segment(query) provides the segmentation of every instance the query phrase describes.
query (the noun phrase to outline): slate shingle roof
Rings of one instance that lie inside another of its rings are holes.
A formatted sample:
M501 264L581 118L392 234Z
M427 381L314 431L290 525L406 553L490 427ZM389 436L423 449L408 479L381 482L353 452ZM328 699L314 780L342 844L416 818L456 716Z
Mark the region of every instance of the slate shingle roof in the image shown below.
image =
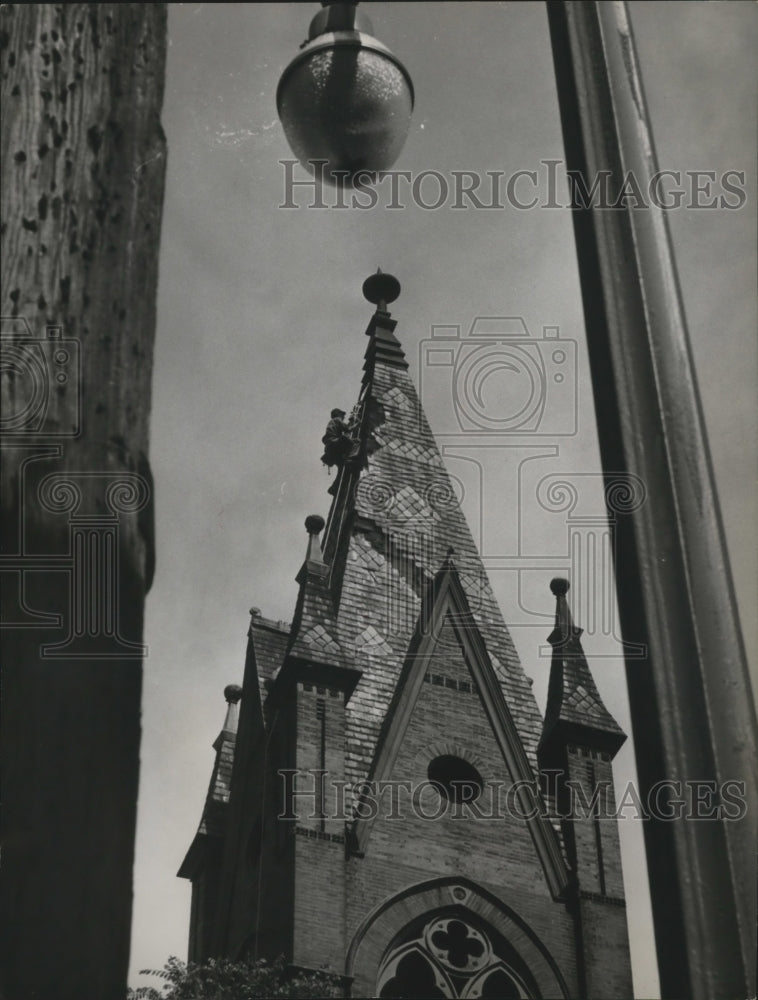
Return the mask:
M213 744L216 754L214 765L198 830L178 872L179 877L192 878L194 869L204 850L208 837L223 837L230 792L231 780L239 715L239 702L242 689L235 685L230 685L224 690L227 701L227 711L223 727Z
M566 597L569 581L555 580L550 584L557 601L555 628L548 639L553 648L553 653L542 741L543 748L556 739L568 739L574 742L585 742L612 753L616 752L625 739L625 735L605 706L596 686L583 651L581 640L582 629L574 625Z
M236 717L233 731L227 728L230 721L228 717L224 728L217 738L213 745L216 750L216 758L203 813L198 831L199 834L223 836L226 808L229 798L236 734ZM229 705L230 709L236 710L237 706Z
M317 518L319 525L310 534L306 559L297 577L300 588L294 617L287 647L287 655L301 658L310 662L342 667L345 663L338 639L338 629L335 617L332 596L328 583L329 568L323 560L318 534L323 526L323 519Z
M267 691L267 685L275 676L283 661L289 640L290 626L287 622L270 620L257 613L252 615L249 632L249 636L253 646L257 671L261 703L265 702Z
M358 406L363 462L342 469L332 490L335 495L324 544L325 559L333 565L331 584L336 599L340 646L363 675L347 706L347 739L346 778L357 783L369 773L383 719L387 713L419 614L422 593L442 565L448 549L454 546L460 577L532 767L537 768L536 753L543 722L462 511L422 409L389 313L377 311L369 324L363 384Z
M356 411L359 421L360 457L343 465L331 490L333 499L322 552L317 537L312 534L306 559L298 577L300 592L292 626L253 614L250 630L262 701L288 655L362 672L346 708L346 780L359 783L367 777L419 616L422 595L442 566L451 547L455 549L459 580L533 771L538 773L537 750L566 729L603 734L604 746L616 750L626 738L603 704L589 670L564 597L559 596L547 712L544 723L506 625L419 400L389 313L377 311L369 324L363 382ZM222 832L234 754L234 734L225 727L215 744L217 755L198 838Z

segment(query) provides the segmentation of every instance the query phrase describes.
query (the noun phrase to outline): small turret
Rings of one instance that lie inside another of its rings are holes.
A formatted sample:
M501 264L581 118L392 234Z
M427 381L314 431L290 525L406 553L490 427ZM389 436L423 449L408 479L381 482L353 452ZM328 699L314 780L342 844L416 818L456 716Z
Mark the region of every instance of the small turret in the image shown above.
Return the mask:
M324 561L319 536L325 525L323 517L314 514L307 517L304 524L309 535L305 560L296 578L300 588L288 644L286 657L334 667L344 667L345 659L339 644L337 627L332 598L328 585L329 567Z
M549 801L561 818L568 859L573 872L573 890L581 934L577 941L581 956L580 981L582 995L589 997L622 996L631 980L621 856L611 760L627 738L603 703L592 676L581 643L582 629L574 624L566 597L570 582L564 579L553 579L549 586L556 599L556 626L548 638L553 650L547 704L538 758ZM609 970L606 952L619 956L616 964Z
M211 939L216 913L224 838L226 833L228 807L242 687L235 684L225 686L224 693L227 704L226 717L221 731L212 745L217 753L199 828L178 872L178 876L192 881L192 902L189 953L190 961L202 961L211 954Z
M612 758L627 738L603 703L589 668L581 643L582 629L574 624L566 597L570 585L568 580L557 578L551 581L550 588L556 599L555 627L548 638L553 652L545 718L538 752L541 766L545 768L560 762L567 744L574 743L606 753Z

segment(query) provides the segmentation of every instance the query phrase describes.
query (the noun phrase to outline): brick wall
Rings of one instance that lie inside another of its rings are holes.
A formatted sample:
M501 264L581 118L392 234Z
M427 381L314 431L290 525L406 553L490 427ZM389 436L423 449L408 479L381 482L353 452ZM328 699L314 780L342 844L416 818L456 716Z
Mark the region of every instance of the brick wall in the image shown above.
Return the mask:
M332 818L332 797L325 793L323 806L317 801L313 817L308 817L307 799L299 803L295 828L294 865L295 905L293 947L293 961L297 965L313 968L329 967L333 971L342 972L346 948L345 935L345 820ZM298 683L297 688L297 768L304 771L326 771L328 779L344 779L344 697L340 691L316 685ZM308 788L319 787L307 777L304 783Z
M552 899L526 822L515 817L494 819L466 818L464 809L428 821L414 814L413 808L401 808L410 796L400 797L402 820L379 815L373 824L365 857L350 859L348 871L348 937L352 939L371 910L409 886L445 876L479 885L520 916L546 945L570 990L577 995L575 923L565 904ZM510 776L474 681L460 654L438 659L420 693L392 772L393 779L410 781L414 787L427 780L427 768L431 758L446 753L464 757L475 766L485 781L510 783ZM366 985L377 972L374 966L382 955L361 955L354 975ZM386 931L385 949L408 917L408 910L400 907ZM419 799L419 804L430 816L439 812L439 795L431 789ZM492 810L482 795L478 801L486 815Z
M569 745L566 754L566 772L570 781L583 790L567 838L576 869L579 894L580 940L586 994L588 998L621 997L632 996L632 980L618 828L616 819L611 762L607 753L576 745ZM585 809L585 803L592 807L593 790L602 789L594 808Z

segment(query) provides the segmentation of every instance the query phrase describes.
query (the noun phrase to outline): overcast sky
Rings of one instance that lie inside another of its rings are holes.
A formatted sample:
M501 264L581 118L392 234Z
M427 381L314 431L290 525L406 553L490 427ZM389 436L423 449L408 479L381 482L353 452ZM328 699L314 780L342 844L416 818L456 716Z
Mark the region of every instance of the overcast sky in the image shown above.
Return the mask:
M452 195L435 211L414 205L410 184L400 188L403 210L389 210L386 194L372 210L307 208L308 191L299 189L296 209L283 210L285 171L278 161L292 157L276 117L275 90L281 71L295 54L318 4L290 4L170 4L167 88L163 120L170 147L162 242L151 445L157 503L157 573L148 601L132 969L160 967L170 953L186 957L190 886L174 876L197 827L213 760L212 743L224 719L223 685L241 681L249 607L258 605L266 616L290 620L296 594L295 576L305 552L304 516L328 511L328 476L319 461L321 433L333 405L349 410L358 392L370 307L361 296L361 282L379 266L396 274L404 288L392 311L417 384L430 374L421 360L434 325L469 328L476 316L521 317L535 342L552 326L576 351L576 367L565 395L546 399L544 436L500 441L498 447L466 451L465 439L455 439L450 382L435 382L423 399L451 470L466 490L464 509L488 556L508 567L491 573L493 585L542 708L550 661L539 653L551 628L550 560L558 571L566 566L566 520L529 501L532 468L587 484L587 514L597 514L599 467L570 213L558 208L454 210ZM746 640L756 648L756 520L755 83L756 19L753 4L631 3L630 8L661 168L685 171L744 171L747 200L739 210L679 208L668 213L701 388ZM563 156L547 23L542 3L363 3L378 37L404 61L415 83L416 105L408 141L396 169L438 172L453 184L453 171L537 171L537 195L547 194L546 162ZM621 823L636 992L651 997L657 988L639 823ZM626 731L630 731L619 644L610 636L589 634L585 644L601 694ZM634 776L630 741L617 756L617 783ZM486 406L508 387L494 378ZM428 204L436 197L434 182L420 190ZM524 465L538 446L553 452ZM564 433L577 403L575 434ZM471 477L471 457L481 462L482 472Z

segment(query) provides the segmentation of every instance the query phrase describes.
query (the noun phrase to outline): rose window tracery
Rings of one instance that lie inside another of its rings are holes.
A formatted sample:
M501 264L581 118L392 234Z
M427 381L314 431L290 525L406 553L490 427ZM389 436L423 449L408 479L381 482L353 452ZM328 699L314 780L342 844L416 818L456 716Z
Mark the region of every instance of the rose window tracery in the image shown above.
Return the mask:
M493 947L490 935L481 927L457 915L437 915L425 923L420 932L411 933L407 939L392 949L382 965L377 987L377 995L384 1000L408 998L458 998L468 1000L527 1000L537 995L527 989L524 979L502 953L506 948Z
M440 963L453 971L470 972L478 971L489 963L491 951L489 944L483 934L458 919L439 919L428 925L424 934L428 949Z

